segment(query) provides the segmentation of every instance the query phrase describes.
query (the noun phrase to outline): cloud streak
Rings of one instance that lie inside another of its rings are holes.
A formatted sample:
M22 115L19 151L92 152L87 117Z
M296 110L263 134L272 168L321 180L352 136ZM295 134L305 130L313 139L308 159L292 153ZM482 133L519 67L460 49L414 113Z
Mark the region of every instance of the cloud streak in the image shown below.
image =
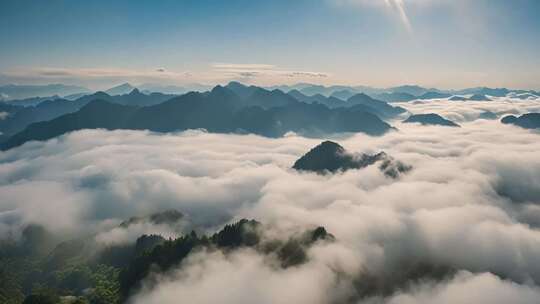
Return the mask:
M395 14L407 31L408 33L412 33L413 29L408 15L406 9L406 0L329 0L339 6L359 6L364 7L368 6L383 7L387 10Z
M408 32L412 32L412 27L408 16L405 9L405 5L403 0L385 0L386 5L390 8L394 10L398 13L401 20L401 21L407 30Z
M266 78L266 81L270 79L279 80L287 79L288 78L297 80L306 79L326 78L330 76L328 73L307 71L298 71L281 68L273 65L265 64L243 64L221 63L211 65L215 72L235 78L239 78L245 80L247 79L260 78L263 82Z

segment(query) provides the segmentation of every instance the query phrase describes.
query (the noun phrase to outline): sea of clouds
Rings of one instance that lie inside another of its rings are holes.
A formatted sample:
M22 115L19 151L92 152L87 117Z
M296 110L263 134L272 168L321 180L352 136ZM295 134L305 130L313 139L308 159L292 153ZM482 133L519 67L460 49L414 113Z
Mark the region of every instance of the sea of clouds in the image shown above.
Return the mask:
M360 134L344 134L330 138L352 152L384 152L414 168L396 180L386 177L374 166L333 175L302 174L291 169L293 162L323 140L292 135L276 139L247 135L210 134L202 131L162 134L140 131L83 130L44 142L32 142L0 154L0 238L17 237L24 224L37 223L65 239L86 235L96 235L96 240L107 244L133 241L141 233L159 233L168 237L182 233L163 226L144 223L119 230L118 224L127 218L172 208L184 212L190 230L194 227L202 232L213 232L227 223L243 218L253 218L263 223L274 237L283 237L321 225L336 237L336 242L317 244L308 250L308 263L284 269L277 266L267 257L248 249L225 254L221 252L199 252L190 256L179 269L160 275L158 286L149 285L132 298L133 303L171 303L183 298L195 303L383 303L395 304L454 303L538 303L540 290L540 133L502 124L498 120L476 120L481 111L516 114L540 110L540 104L533 101L499 99L493 102L453 102L442 100L400 104L413 113L436 112L461 124L461 128L426 126L391 122L398 130L381 137L372 137ZM436 280L427 279L400 286L407 277L406 269L419 264L435 265L454 270L451 274ZM368 277L382 285L397 286L386 293L372 294L359 292L358 281Z

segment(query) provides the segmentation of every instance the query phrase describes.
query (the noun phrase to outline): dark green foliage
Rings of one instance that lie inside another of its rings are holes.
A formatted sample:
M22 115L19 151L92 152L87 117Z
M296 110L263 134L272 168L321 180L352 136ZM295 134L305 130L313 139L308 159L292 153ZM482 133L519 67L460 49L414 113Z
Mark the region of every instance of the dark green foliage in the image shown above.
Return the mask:
M210 239L204 236L199 237L194 233L184 236L174 240L165 241L155 247L150 251L144 251L143 254L133 260L130 264L120 275L121 289L123 294L127 296L131 290L136 289L139 283L143 278L147 277L151 270L160 271L165 271L178 264L194 250L198 247L204 247L208 248L214 246L221 248L233 249L242 246L254 246L258 244L259 240L259 234L258 230L260 225L257 221L243 219L236 223L230 225L226 225L222 230L215 234ZM139 242L144 242L141 238Z
M278 252L278 256L281 262L282 267L288 267L297 265L307 262L307 257L306 250L313 244L318 241L334 241L334 236L326 232L325 227L317 227L316 229L308 231L301 235L297 237L292 237L280 248Z
M303 263L307 260L306 249L314 243L321 240L332 241L334 236L327 233L325 229L321 227L292 238L284 243L277 241L267 241L263 244L261 239L262 227L258 221L243 219L235 223L226 226L221 230L208 238L204 236L200 237L193 233L174 240L168 240L157 246L151 251L147 251L132 261L128 267L124 269L120 275L120 283L122 294L125 298L133 291L140 287L140 282L152 272L162 272L180 264L190 253L203 248L210 250L222 250L229 251L241 247L249 247L267 254L275 253L280 260L283 267L293 266Z
M88 249L86 245L86 241L81 239L77 239L63 242L57 245L49 255L45 261L45 265L46 269L50 270L57 269L67 266L69 264L76 262L76 260L81 258L89 248Z
M219 247L228 248L234 248L242 246L254 246L258 244L260 240L259 231L261 224L256 221L252 220L243 219L238 222L230 225L226 225L222 230L212 236L211 239L214 244Z
M124 228L130 225L147 221L153 224L159 225L160 224L176 224L185 216L180 212L176 210L172 209L170 210L166 210L162 212L154 213L148 216L142 217L132 217L125 221L118 226Z
M134 251L135 249L135 255L140 255L146 251L151 250L158 245L162 244L165 240L162 236L158 235L143 235L136 240Z
M41 226L37 225L29 225L23 229L20 243L19 254L30 254L36 256L41 256L50 252L55 243L54 239L51 234L47 231Z
M93 289L89 294L85 296L91 304L115 304L120 302L120 287L118 278L119 276L120 270L116 269L116 268L104 265L99 265L94 271L91 276Z
M27 296L24 300L23 304L55 304L59 303L59 297L51 294L34 294Z
M124 267L128 265L130 260L135 256L135 247L131 244L127 244L125 245L121 245L109 246L103 249L95 258L95 263L109 265L115 267L120 268Z
M74 240L60 243L47 255L5 256L0 258L0 303L19 304L24 300L28 303L58 303L58 299L63 297L71 303L110 304L120 303L139 288L143 280L152 285L153 273L165 272L173 267L181 266L186 257L199 250L220 250L227 254L241 247L248 247L261 253L271 255L279 260L282 267L294 267L308 260L307 249L316 242L333 240L333 236L321 227L294 236L284 241L276 240L266 240L262 239L263 227L258 221L243 219L228 225L210 236L199 236L194 232L175 239L166 240L159 235L144 235L138 238L135 244L109 247L101 250L90 250L94 243L87 239ZM13 243L15 253L22 244L40 244L47 233L39 228L28 229L20 243ZM155 221L168 220L173 214L169 212L166 218L154 218ZM40 251L41 246L33 246L29 247Z
M191 234L179 238L175 240L166 241L155 247L150 251L146 251L140 256L131 261L128 267L123 270L120 274L120 288L121 292L124 297L128 296L131 290L138 288L140 283L143 278L147 277L151 270L161 271L165 271L175 265L179 264L195 247L208 244L207 238L198 238L196 234Z

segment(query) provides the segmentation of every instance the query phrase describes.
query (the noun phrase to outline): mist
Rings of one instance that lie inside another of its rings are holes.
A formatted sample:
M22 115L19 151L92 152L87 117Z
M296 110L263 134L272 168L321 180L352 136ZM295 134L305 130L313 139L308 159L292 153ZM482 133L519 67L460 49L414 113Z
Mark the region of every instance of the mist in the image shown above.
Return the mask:
M39 224L62 239L90 236L104 244L132 243L139 234L159 234L168 238L179 236L194 229L201 233L210 233L241 218L256 219L267 227L266 237L285 237L321 225L336 237L336 242L315 245L308 250L309 262L285 269L277 268L274 258L249 249L230 252L203 251L194 254L171 272L156 274L152 280L159 284L148 284L130 299L134 303L167 303L182 298L198 303L345 303L534 303L540 294L540 157L540 133L477 117L484 109L496 113L522 113L540 109L537 103L502 99L494 103L437 101L403 104L412 113L434 112L461 123L461 129L391 122L398 129L380 137L357 134L341 134L329 137L351 152L372 153L383 151L413 168L396 179L389 178L374 166L328 175L300 172L291 169L293 162L324 139L306 138L293 134L275 139L249 135L211 134L201 130L164 134L141 131L86 130L70 133L46 142L31 142L0 154L0 238L17 238L26 224ZM117 226L126 218L173 208L185 214L185 225L175 228L144 223L124 228ZM448 269L441 276L411 281L407 271L420 265ZM365 293L358 285L366 278L383 286L378 294Z

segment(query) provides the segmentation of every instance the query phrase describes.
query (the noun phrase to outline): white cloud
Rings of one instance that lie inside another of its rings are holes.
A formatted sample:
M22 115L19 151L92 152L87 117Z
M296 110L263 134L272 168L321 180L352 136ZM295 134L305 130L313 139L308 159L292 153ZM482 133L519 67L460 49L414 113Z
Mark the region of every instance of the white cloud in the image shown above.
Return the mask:
M212 301L217 293L223 302L326 302L356 296L355 278L369 275L392 286L409 266L423 262L477 274L459 273L453 280L424 285L382 298L357 299L401 303L424 303L431 297L452 303L461 303L460 292L480 287L501 292L500 298L513 303L526 303L536 293L540 278L540 157L540 134L494 121L474 120L480 106L497 113L509 111L527 112L536 106L533 101L499 100L484 103L433 101L406 105L411 112L434 112L460 119L463 128L431 127L394 123L400 130L381 137L371 137L363 135L343 136L335 140L351 151L374 153L381 150L413 167L412 171L397 180L388 179L376 168L366 168L332 176L298 173L290 169L295 160L322 140L294 136L272 139L249 135L228 135L191 131L173 134L155 134L150 132L89 130L72 133L43 143L33 142L0 154L0 234L13 233L22 224L32 222L43 224L54 232L72 236L98 232L104 242L129 241L139 232L158 228L138 227L132 231L110 231L113 224L129 217L174 208L184 213L203 231L213 231L229 221L243 217L254 218L268 225L271 234L284 236L320 225L336 236L336 243L309 249L310 262L301 266L285 270L276 269L268 258L249 251L228 255L210 252L191 257L187 265L162 278L159 287L146 289L136 301L165 303L180 296L201 303ZM475 303L489 303L489 294L474 297ZM483 273L492 273L510 280L502 281L492 275Z
M402 293L386 300L387 304L426 304L430 303L447 304L460 304L477 303L502 304L509 303L530 304L537 303L540 296L540 289L530 286L525 286L502 280L492 274L484 273L476 275L466 272L460 272L452 281L437 285L429 284L422 284L416 287L410 294Z
M53 67L30 67L26 68L19 68L1 72L0 76L13 82L30 83L46 83L57 82L82 84L104 88L108 88L114 83L124 82L128 81L136 84L149 82L172 83L184 83L192 81L190 72L186 71L170 71L162 67L154 69L146 70L115 68L75 68Z

